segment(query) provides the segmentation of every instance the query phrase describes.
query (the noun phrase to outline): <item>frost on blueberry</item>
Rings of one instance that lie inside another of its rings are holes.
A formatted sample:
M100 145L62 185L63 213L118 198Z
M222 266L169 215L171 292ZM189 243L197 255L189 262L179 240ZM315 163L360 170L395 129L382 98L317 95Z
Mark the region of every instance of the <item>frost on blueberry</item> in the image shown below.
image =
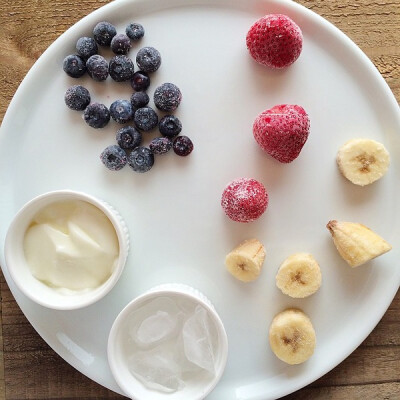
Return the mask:
M93 34L94 38L97 43L98 44L102 46L110 46L112 38L116 35L116 28L110 23L106 21L101 21L103 22L100 22L95 26L93 30Z
M76 48L78 55L79 55L85 60L86 60L91 56L98 53L98 47L94 39L89 37L82 37L80 38L79 38L76 44Z
M124 149L133 149L136 147L140 146L142 140L142 136L140 132L138 130L131 126L125 126L118 130L116 136L116 140L119 146Z
M108 63L105 58L97 54L92 56L87 60L86 65L87 70L88 74L93 80L98 81L103 81L107 79L108 75Z
M125 55L117 55L111 59L109 63L109 73L112 79L118 82L126 81L132 79L134 72L134 64L132 60Z
M150 150L155 154L164 154L168 152L172 147L172 143L173 144L171 139L167 137L159 137L152 139L152 140L149 145Z
M139 50L136 57L136 62L140 70L147 72L154 72L160 68L161 62L161 56L158 50L152 47L144 47Z
M87 106L84 112L83 116L86 123L90 126L96 129L101 128L107 125L110 119L110 114L108 109L105 105L98 103L92 103Z
M192 152L194 147L193 143L189 137L183 135L181 136L176 137L173 143L173 149L176 154L180 156L187 156Z
M134 120L136 127L144 131L149 131L156 127L158 124L158 116L157 114L152 108L148 107L144 107L137 109L134 114Z
M167 137L172 138L176 136L181 132L182 128L182 124L181 122L176 116L172 115L166 115L160 120L159 125L159 130L162 135Z
M70 109L80 111L84 110L88 106L90 102L90 94L88 90L84 87L80 85L75 85L69 88L68 88L66 92L64 97L65 103Z
M126 28L126 34L130 39L134 40L138 40L142 38L144 36L145 32L145 31L142 25L138 23L130 23Z
M127 35L123 34L117 34L112 38L111 45L111 50L116 54L121 54L126 55L129 51L131 47L131 43L129 38Z
M115 171L122 169L127 163L127 156L124 150L117 145L112 145L104 149L100 156L100 158L104 165L109 169Z
M131 103L133 108L136 109L146 106L149 102L149 97L147 93L145 92L136 92L131 95Z
M150 170L154 164L154 156L151 150L145 147L137 147L132 151L128 157L128 163L131 168L136 172L142 173L146 172Z
M127 122L131 120L133 116L133 109L131 103L127 100L116 100L111 104L110 109L110 117L118 123L122 124Z
M85 62L79 55L68 55L63 61L63 69L65 73L71 77L76 78L83 76L86 71L86 67Z
M175 84L169 83L165 83L158 87L157 87L154 93L154 103L158 109L163 111L170 112L175 110L179 105L181 101L182 97L181 91Z

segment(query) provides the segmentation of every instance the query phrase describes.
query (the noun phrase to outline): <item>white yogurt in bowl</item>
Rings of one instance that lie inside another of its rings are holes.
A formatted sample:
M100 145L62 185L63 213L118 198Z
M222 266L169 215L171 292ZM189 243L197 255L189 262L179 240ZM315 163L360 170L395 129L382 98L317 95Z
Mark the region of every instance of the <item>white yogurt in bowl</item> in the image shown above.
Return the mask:
M86 306L100 299L110 291L120 277L126 261L129 245L128 233L125 224L117 212L106 203L82 192L64 190L46 193L31 200L16 215L7 233L5 245L5 259L12 278L21 291L35 302L47 307L57 309L74 309Z

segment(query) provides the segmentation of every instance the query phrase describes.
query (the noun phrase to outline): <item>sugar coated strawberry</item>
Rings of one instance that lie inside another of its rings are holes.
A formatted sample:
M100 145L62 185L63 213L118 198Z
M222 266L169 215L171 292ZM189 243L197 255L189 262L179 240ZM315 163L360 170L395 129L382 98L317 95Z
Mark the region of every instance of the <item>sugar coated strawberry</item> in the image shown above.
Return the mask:
M253 135L259 146L271 156L283 163L289 163L298 157L309 135L310 122L307 114L301 106L295 105L288 105L278 105L259 114L255 120L253 126Z
M298 25L287 16L280 14L270 14L261 18L252 25L247 34L246 41L247 47L252 57L260 64L273 68L283 68L288 66L297 60L302 50L303 39L301 30Z
M261 183L254 179L246 178L240 178L232 181L224 189L221 200L221 205L227 216L234 221L247 223L258 219L266 210L268 203L268 195L266 189Z

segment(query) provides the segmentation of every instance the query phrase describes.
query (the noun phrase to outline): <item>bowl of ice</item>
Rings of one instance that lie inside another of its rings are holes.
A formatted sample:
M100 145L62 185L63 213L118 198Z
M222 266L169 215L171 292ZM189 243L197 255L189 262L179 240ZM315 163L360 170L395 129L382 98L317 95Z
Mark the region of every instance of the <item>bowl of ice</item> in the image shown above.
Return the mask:
M108 360L113 376L124 393L132 399L142 399L163 400L167 399L182 400L202 400L214 389L221 378L225 368L228 351L227 336L222 322L210 301L202 293L188 286L179 284L168 284L154 288L131 301L118 315L110 331L108 342Z

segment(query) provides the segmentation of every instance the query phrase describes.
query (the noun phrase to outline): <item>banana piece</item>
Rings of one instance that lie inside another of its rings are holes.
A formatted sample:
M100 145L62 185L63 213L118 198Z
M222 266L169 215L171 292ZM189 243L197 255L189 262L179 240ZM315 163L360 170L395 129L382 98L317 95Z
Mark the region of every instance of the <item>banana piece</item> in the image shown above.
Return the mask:
M261 271L266 254L265 249L262 243L256 239L248 239L234 249L226 256L225 261L226 268L234 277L243 282L249 282L257 279Z
M291 365L303 363L311 357L314 352L316 344L316 335L312 324L309 318L305 313L298 309L288 309L281 312L274 317L269 330L269 341L271 349L279 359Z
M335 245L342 258L352 267L356 267L361 265L376 257L377 257L391 250L392 246L369 228L359 223L344 222L332 220L328 222L327 227L331 234Z
M338 151L336 160L340 171L348 180L357 185L364 186L372 183L379 179L387 172L390 161L390 156L384 145L376 141L369 139L357 138L346 142Z
M308 253L297 253L288 257L281 265L276 276L276 286L285 294L295 298L303 298L309 296L317 291L321 285L322 278L319 265L313 256Z

